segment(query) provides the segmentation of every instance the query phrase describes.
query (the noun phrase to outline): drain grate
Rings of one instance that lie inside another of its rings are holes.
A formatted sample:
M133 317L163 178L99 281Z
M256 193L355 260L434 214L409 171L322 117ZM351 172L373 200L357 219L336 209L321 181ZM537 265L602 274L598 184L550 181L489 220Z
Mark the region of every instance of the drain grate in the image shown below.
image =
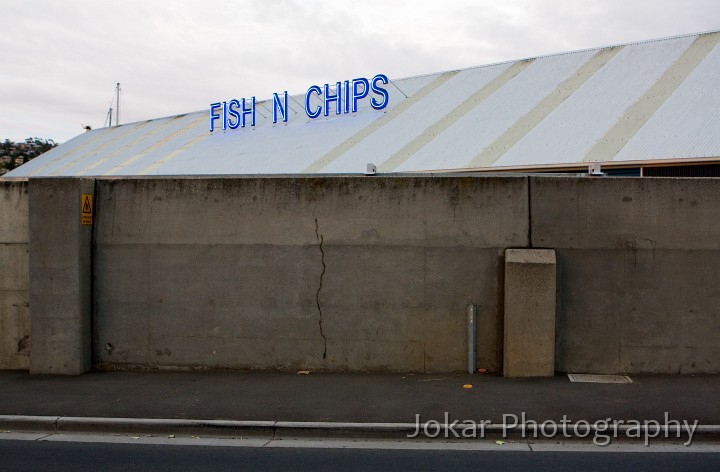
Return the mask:
M571 382L598 383L613 383L617 384L632 383L632 379L628 376L618 375L610 375L588 374L567 374Z

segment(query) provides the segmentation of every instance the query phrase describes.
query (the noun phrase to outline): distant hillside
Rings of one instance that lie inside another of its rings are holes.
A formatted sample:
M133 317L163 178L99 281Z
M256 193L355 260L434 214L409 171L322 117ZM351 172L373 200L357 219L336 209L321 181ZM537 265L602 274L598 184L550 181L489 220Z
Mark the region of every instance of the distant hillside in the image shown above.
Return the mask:
M13 169L31 160L58 145L53 139L42 139L34 137L35 138L28 138L22 143L16 143L7 139L0 144L0 175L3 175Z

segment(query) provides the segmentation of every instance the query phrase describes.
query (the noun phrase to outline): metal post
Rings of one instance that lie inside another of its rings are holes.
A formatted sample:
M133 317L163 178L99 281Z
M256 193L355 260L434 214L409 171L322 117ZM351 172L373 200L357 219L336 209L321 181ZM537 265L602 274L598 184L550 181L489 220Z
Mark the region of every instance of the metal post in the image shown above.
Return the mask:
M471 374L475 373L476 369L476 333L477 311L477 305L472 304L467 306L467 317L468 339L468 347L467 351L468 355L468 373Z
M120 109L120 83L117 83L116 88L117 97L116 100L116 126L121 124L120 123L120 115L119 117Z

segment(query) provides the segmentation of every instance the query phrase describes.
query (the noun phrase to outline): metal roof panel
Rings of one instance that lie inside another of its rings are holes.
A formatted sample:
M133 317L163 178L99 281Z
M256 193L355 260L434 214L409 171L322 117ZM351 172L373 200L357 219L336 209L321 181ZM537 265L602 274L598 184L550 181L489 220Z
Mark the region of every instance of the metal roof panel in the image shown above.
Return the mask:
M566 56L554 56L536 60L499 90L422 149L396 170L402 171L423 168L442 168L465 167L480 152L517 122L558 85L561 81L572 73L593 55L593 50Z
M580 161L591 147L607 132L622 115L687 48L693 41L693 37L680 39L671 43L647 43L626 47L622 50L543 121L492 165L497 166L508 166L534 164L548 164Z
M717 85L720 78L720 44L708 54L706 58L689 76L646 123L633 138L615 157L616 161L652 159L667 159L687 157L711 157L720 156L720 121L717 117L720 106L720 89Z
M82 134L10 172L5 177L137 175L284 174L289 173L363 173L366 163L376 163L382 171L427 171L456 168L526 166L589 161L669 159L720 156L720 89L716 86L720 71L720 33L714 32L594 49L395 80L386 86L391 101L381 112L370 107L366 97L357 113L309 119L302 108L303 95L291 97L289 122L272 124L268 101L257 102L257 126L209 133L209 110L90 131Z

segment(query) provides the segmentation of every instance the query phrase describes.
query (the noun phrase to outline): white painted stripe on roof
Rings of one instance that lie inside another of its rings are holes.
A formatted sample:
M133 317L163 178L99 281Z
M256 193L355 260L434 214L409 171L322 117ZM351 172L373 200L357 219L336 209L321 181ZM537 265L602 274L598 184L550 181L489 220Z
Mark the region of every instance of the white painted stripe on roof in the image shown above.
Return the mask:
M399 104L370 125L362 129L346 140L326 153L319 159L309 166L304 169L302 173L315 173L324 169L330 164L347 152L354 146L367 138L375 132L380 129L388 126L390 121L394 119L407 110L413 105L424 98L436 89L444 84L458 74L458 71L442 73L416 93L408 97Z
M615 161L686 158L691 157L720 157L720 119L716 119L720 108L720 88L718 82L720 75L720 44L709 53L705 59L660 107L631 140L615 157Z
M498 90L532 63L532 59L514 63L504 71L431 126L426 129L416 138L381 164L378 169L384 172L390 172L394 170L419 150Z
M575 92L493 164L493 166L511 166L533 164L549 164L567 162L579 162L592 146L614 126L620 116L683 54L696 38L688 37L666 43L660 42L650 42L624 48Z
M597 52L593 57L549 94L536 106L508 129L506 133L499 137L468 163L465 167L489 167L540 123L596 73L623 48L621 47L603 49Z
M720 39L720 34L699 36L691 45L639 99L631 106L625 112L611 129L587 152L582 160L586 162L592 162L613 160L619 152L657 111L663 104L700 64L711 51L717 46Z

